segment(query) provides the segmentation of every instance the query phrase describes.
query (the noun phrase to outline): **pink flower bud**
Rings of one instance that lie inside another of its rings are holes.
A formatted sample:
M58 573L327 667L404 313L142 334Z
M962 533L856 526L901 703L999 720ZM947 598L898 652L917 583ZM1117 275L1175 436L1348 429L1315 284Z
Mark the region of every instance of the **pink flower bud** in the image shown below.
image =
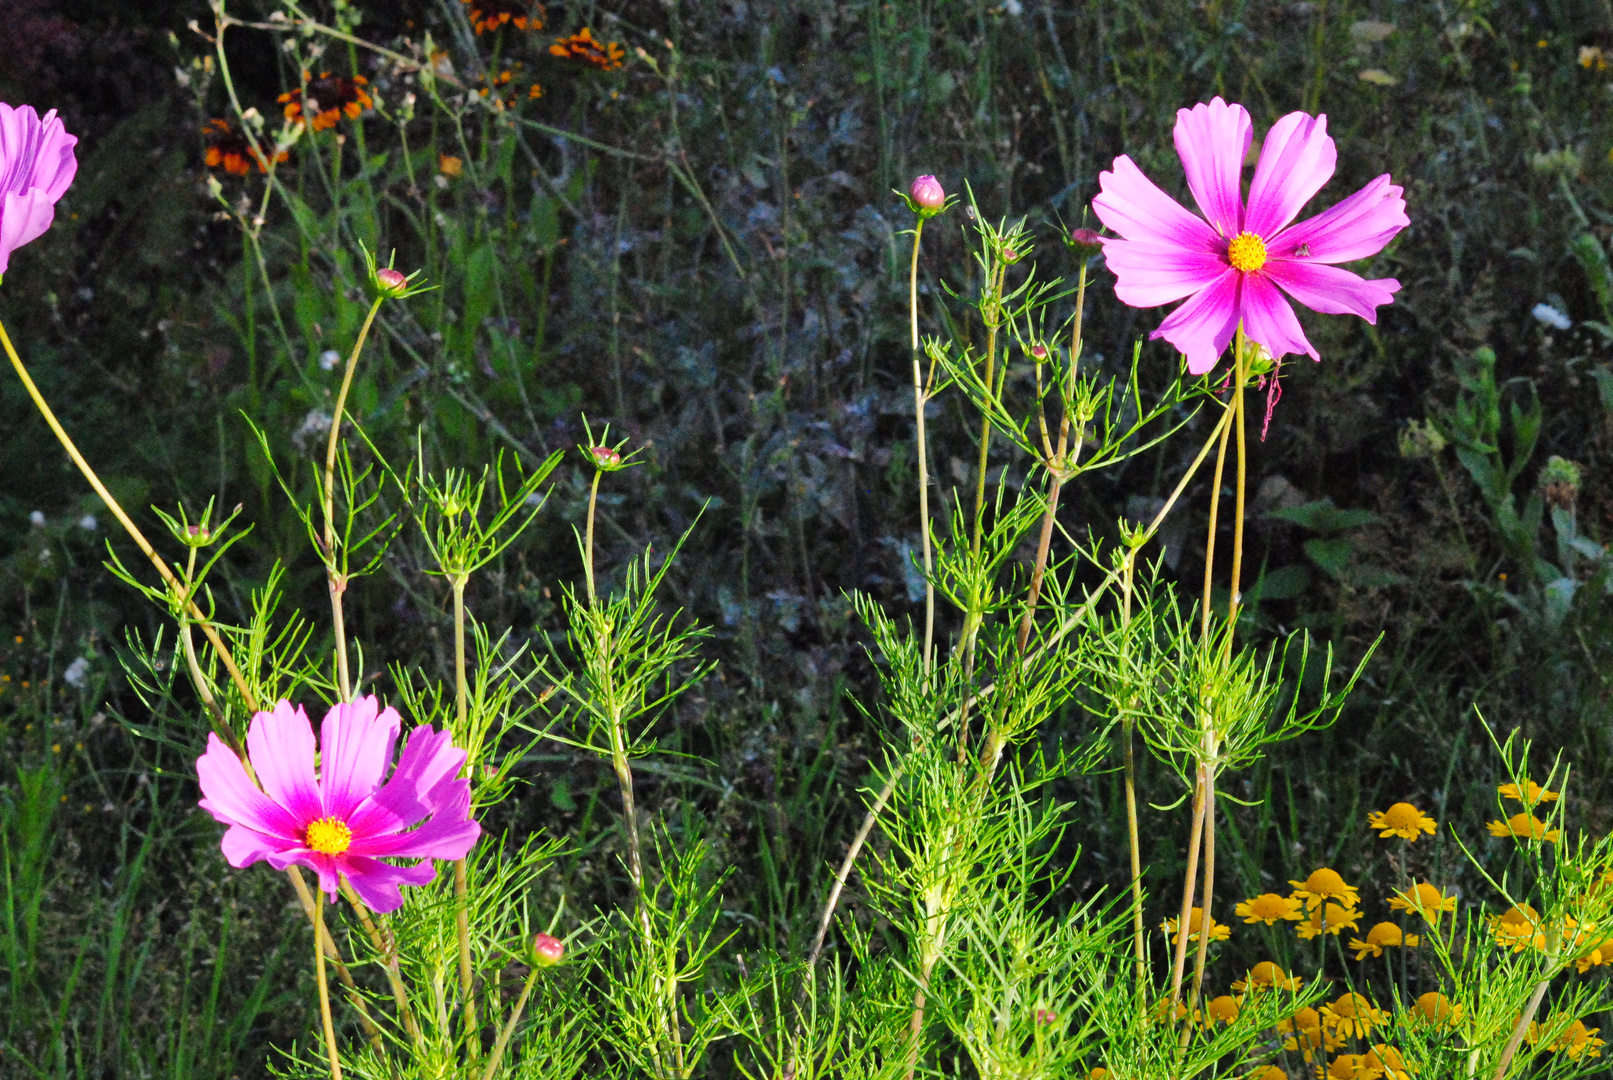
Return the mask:
M621 456L619 452L607 446L593 446L589 451L597 468L605 469L615 467L621 463Z
M564 951L564 945L562 941L546 933L535 934L532 941L533 958L536 965L542 967L550 967L556 965L563 959Z
M1031 347L1029 351L1030 355L1038 361L1047 359L1048 354L1048 350L1043 344L1036 344Z
M390 297L396 297L406 290L408 284L407 277L398 270L391 268L381 268L376 271L375 276L376 283L381 292Z
M1002 251L1002 255L1004 260L1009 263L1014 263L1020 258L1020 254L1012 247L1005 247Z
M918 177L912 181L909 191L910 197L915 205L923 210L934 212L941 210L945 204L946 194L942 186L935 176L927 174Z
M1102 239L1096 231L1085 228L1071 229L1069 240L1070 245L1083 255L1090 255L1102 249Z
M1037 1008L1035 1015L1037 1024L1046 1025L1050 1024L1057 1020L1057 1015L1051 1010L1043 1008Z

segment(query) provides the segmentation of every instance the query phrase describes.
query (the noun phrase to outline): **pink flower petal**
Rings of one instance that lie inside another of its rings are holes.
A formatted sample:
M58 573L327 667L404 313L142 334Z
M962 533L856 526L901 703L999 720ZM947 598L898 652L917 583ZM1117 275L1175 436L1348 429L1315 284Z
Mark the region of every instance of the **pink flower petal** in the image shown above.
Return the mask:
M253 716L247 739L248 756L264 791L295 818L302 827L323 816L323 808L315 778L315 741L312 728L303 709L281 700L271 712L259 712Z
M469 818L470 797L468 780L454 781L454 791L437 806L430 820L413 831L356 836L349 850L352 855L379 856L452 860L465 857L483 831L477 822Z
M436 877L436 869L428 859L410 867L398 867L363 856L344 856L341 860L343 872L361 900L375 912L387 913L397 909L402 903L400 884L419 886L430 882Z
M1289 302L1263 273L1245 274L1241 302L1243 329L1247 338L1266 347L1275 359L1298 352L1319 360L1319 355L1308 341Z
M439 732L427 725L420 725L410 732L396 768L383 786L360 803L348 818L348 824L356 836L371 836L399 831L416 823L434 811L440 786L453 780L465 762L465 751L452 745L451 735L446 730Z
M323 890L332 902L336 899L339 887L339 869L336 857L304 847L268 854L267 861L275 870L282 871L293 865L302 866L315 872L318 877L318 887Z
M261 860L275 856L300 845L300 841L289 840L264 834L244 825L236 824L227 829L221 842L221 849L230 866L240 869Z
M10 254L18 248L36 239L46 231L54 221L54 202L43 189L32 189L24 193L9 192L0 197L0 275L8 270Z
M1091 202L1094 212L1105 226L1127 240L1152 240L1175 244L1185 248L1212 253L1224 250L1224 241L1202 220L1184 208L1147 178L1128 156L1122 155L1115 159L1112 170L1100 174L1100 194Z
M322 722L320 745L320 784L325 814L345 821L356 806L376 790L392 759L401 719L394 708L380 709L377 697L370 695L332 708Z
M1328 314L1355 314L1375 325L1377 307L1391 303L1401 284L1395 279L1366 279L1341 268L1310 262L1281 260L1268 263L1264 270L1272 280L1297 301L1316 311Z
M1289 227L1267 242L1268 259L1299 258L1322 263L1348 262L1376 254L1402 229L1408 225L1402 188L1391 183L1389 175L1385 174L1376 178L1362 189L1324 212Z
M302 827L300 822L269 798L251 781L238 757L214 734L209 734L207 751L196 762L199 783L204 796L199 805L221 823L248 827L256 832L300 843Z
M1125 304L1140 307L1152 307L1176 301L1199 290L1229 269L1224 256L1157 240L1127 240L1110 238L1104 241L1105 264L1117 276L1116 295Z
M1229 105L1218 96L1210 102L1178 111L1174 134L1174 142L1183 165L1189 187L1201 210L1223 237L1230 239L1245 228L1241 184L1242 165L1252 142L1252 121L1242 105Z
M1240 280L1244 275L1228 267L1224 273L1173 311L1150 336L1155 339L1164 338L1186 356L1190 373L1200 376L1213 368L1235 333L1238 317Z
M1303 112L1293 112L1279 119L1267 134L1251 186L1244 228L1264 238L1271 237L1288 224L1333 175L1337 156L1335 144L1326 131L1326 115L1313 117Z

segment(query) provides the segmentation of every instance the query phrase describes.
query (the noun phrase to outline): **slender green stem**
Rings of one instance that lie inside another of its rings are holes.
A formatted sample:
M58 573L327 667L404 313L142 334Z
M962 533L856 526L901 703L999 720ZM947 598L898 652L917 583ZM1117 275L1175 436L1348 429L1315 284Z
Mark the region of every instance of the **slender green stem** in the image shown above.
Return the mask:
M346 637L343 598L348 582L344 572L345 556L338 557L334 507L336 462L343 417L357 362L384 297L377 297L373 302L346 363L343 378L333 413L325 463L323 499L324 522L323 543L333 620L338 694L343 702L351 700L352 693Z
M1144 997L1146 985L1146 963L1139 828L1136 799L1136 772L1134 746L1134 721L1129 707L1122 723L1124 747L1124 788L1127 816L1128 843L1131 867L1131 887L1135 982L1139 1002ZM1123 568L1121 616L1122 628L1122 672L1126 671L1126 660L1130 647L1130 627L1136 557L1140 548L1134 543L1128 552Z
M1538 983L1525 1008L1518 1018L1491 1080L1504 1080L1518 1049L1522 1042L1529 1026L1534 1020L1550 982L1550 978L1542 980Z
M820 954L840 896L849 877L856 859L871 832L878 817L894 793L894 789L901 777L904 768L898 768L891 775L868 811L837 873L825 904L807 962L809 969L814 965Z
M477 1011L470 940L468 901L468 868L466 859L462 857L454 862L454 887L459 976L468 1051L473 1061L479 1054L480 1046L477 1023ZM454 612L455 682L457 729L465 739L468 725L468 680L466 648L464 593L469 576L460 572L451 578ZM467 773L475 767L467 755L465 767Z
M923 657L926 673L933 672L934 662L935 591L933 581L933 559L930 530L926 424L925 412L927 401L921 370L921 353L918 326L918 307L917 284L920 244L924 220L921 216L915 225L910 272L910 325L916 432L919 501L921 524L921 538L925 575L926 613Z
M1189 1017L1197 1010L1202 990L1209 943L1213 926L1212 907L1216 853L1214 820L1216 812L1215 802L1216 780L1214 765L1204 767L1205 804L1203 854L1203 877L1201 899L1201 931L1197 947L1192 990L1189 1002Z
M1244 542L1246 485L1247 477L1246 416L1245 384L1248 376L1249 351L1241 323L1236 333L1234 352L1234 396L1232 404L1235 413L1234 426L1236 430L1236 471L1234 532L1227 633L1224 648L1226 655L1231 654L1241 599L1241 572Z
M247 708L256 712L258 703L229 649L209 618L203 614L166 562L157 552L101 481L60 423L29 374L4 328L0 324L0 343L31 399L66 452L96 493L163 579L173 600L199 625L221 661ZM239 742L232 731L225 728L218 732L239 755Z
M1227 446L1231 430L1231 423L1221 429L1211 487L1202 594L1200 637L1207 644L1209 640L1211 615L1211 596L1218 524L1219 503ZM1229 404L1227 415L1228 419L1235 419L1235 406Z
M1187 944L1190 936L1192 903L1198 870L1205 809L1204 800L1205 791L1201 776L1196 776L1185 881L1173 959L1170 998L1172 1013L1181 1000L1181 987L1185 972ZM1201 932L1206 929L1201 922Z
M395 943L389 931L385 935L372 918L369 910L344 878L340 886L342 894L357 915L373 947L382 959L400 1020L417 1051L423 1049L422 1036L408 1003L408 996L403 980Z
M357 1014L366 1036L378 1057L385 1057L385 1050L380 1031L370 1016L366 1004L347 967L340 959L338 951L329 933L316 918L314 899L303 878L300 867L288 866L285 872L310 923L316 931L316 940L322 942L326 958L334 968L351 1005Z
M534 964L506 1023L499 1033L494 1044L482 1075L482 1080L492 1080L496 1074L504 1053L522 1016L524 1009L542 969Z
M591 486L586 520L585 543L585 575L587 594L591 606L596 605L597 601L594 568L594 543L597 497L603 471L596 468Z
M323 944L325 933L323 912L325 899L323 889L316 889L314 900L315 922L315 971L319 1005L324 1037L332 1080L341 1080L342 1072L339 1058L331 1009L325 968L326 960Z

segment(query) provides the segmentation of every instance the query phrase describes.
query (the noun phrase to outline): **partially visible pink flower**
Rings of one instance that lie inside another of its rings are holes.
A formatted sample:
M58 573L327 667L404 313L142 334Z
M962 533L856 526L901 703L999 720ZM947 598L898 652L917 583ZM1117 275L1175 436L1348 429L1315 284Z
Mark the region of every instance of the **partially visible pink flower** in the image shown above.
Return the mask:
M278 871L297 864L317 872L321 888L333 899L344 876L366 905L381 913L401 906L400 884L424 885L436 876L431 859L459 859L468 853L482 831L471 817L469 780L458 778L466 753L452 745L450 734L422 724L411 731L390 778L386 778L402 723L398 713L370 696L332 707L322 723L318 748L320 764L316 777L314 732L304 710L285 701L253 717L247 739L248 758L259 783L251 781L240 759L213 734L196 768L204 796L199 805L228 827L221 844L226 860L237 869L265 859ZM394 866L384 858L419 859L413 866Z
M1151 182L1128 156L1116 157L1112 170L1100 174L1100 195L1092 202L1099 219L1119 237L1104 239L1106 264L1117 276L1116 295L1129 306L1152 307L1187 298L1151 335L1167 340L1186 356L1192 374L1209 372L1232 339L1241 319L1247 337L1267 348L1275 359L1294 352L1320 358L1305 336L1287 297L1325 314L1355 314L1375 324L1377 307L1389 303L1400 286L1396 279L1365 279L1333 265L1375 255L1408 223L1402 191L1386 173L1330 209L1295 225L1290 223L1333 174L1337 151L1326 131L1326 117L1294 112L1279 119L1267 133L1246 201L1242 193L1241 170L1253 138L1249 112L1218 98L1179 112L1174 137L1191 192L1205 218L1192 215Z
M55 206L76 175L77 164L73 149L78 139L66 132L54 109L41 118L31 106L12 107L0 102L0 276L6 272L12 251L40 237L53 223Z

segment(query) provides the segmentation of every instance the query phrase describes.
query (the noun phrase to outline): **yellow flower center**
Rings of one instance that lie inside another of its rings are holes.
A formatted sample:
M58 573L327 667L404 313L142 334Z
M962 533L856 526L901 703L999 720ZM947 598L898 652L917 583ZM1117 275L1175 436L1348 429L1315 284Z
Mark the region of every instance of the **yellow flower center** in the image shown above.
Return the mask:
M1261 237L1246 231L1239 234L1230 241L1227 252L1228 262L1236 269L1243 272L1258 270L1266 260L1266 249Z
M308 847L315 851L332 855L339 855L348 849L352 840L352 833L348 826L343 822L334 818L323 818L310 823L306 829L305 840Z

